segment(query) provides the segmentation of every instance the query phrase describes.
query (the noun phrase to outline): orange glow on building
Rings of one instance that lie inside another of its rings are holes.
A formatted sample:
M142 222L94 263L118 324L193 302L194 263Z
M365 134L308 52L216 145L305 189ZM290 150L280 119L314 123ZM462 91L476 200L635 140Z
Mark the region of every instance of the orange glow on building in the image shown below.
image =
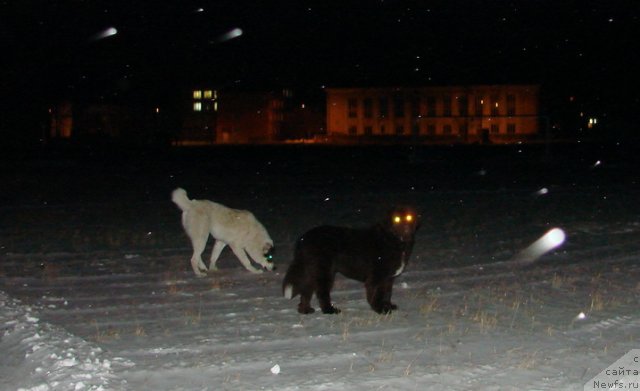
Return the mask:
M291 90L273 91L220 91L212 89L197 89L192 91L191 109L185 118L179 139L178 144L182 145L199 144L242 143L260 143L273 142L281 138L284 127L285 113L289 108L285 103L291 96Z
M327 125L328 136L335 139L381 140L385 138L418 140L423 142L502 143L526 140L536 135L539 130L539 87L534 85L480 85L476 86L458 86L411 88L327 88Z
M73 108L71 103L67 102L63 102L55 107L49 109L50 119L50 132L49 137L53 139L61 138L64 139L72 137L73 123Z

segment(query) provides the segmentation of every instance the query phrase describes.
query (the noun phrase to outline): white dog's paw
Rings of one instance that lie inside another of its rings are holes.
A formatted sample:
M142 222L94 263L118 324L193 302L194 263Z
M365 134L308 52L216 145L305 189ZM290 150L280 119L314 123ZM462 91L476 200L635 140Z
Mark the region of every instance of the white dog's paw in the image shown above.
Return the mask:
M196 269L194 269L194 273L199 277L203 277L207 276L207 271L206 267L199 267Z
M259 269L252 268L254 269L249 269L250 272L256 274L264 273L263 272L263 270Z

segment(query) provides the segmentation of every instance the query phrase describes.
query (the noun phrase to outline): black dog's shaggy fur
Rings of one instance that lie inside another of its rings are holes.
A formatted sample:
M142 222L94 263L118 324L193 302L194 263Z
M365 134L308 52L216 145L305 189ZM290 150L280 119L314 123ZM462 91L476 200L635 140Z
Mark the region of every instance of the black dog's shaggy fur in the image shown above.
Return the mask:
M285 297L292 298L299 294L301 297L297 312L304 314L314 313L314 309L310 304L311 297L315 292L323 313L331 314L341 312L332 305L330 294L336 273L340 273L349 278L364 282L366 290L366 297L372 309L378 313L387 313L398 308L391 301L393 281L405 268L413 247L415 231L418 227L418 217L412 208L394 208L383 222L366 229L356 229L332 226L322 226L311 229L297 240L294 259L287 272L283 282L283 293Z

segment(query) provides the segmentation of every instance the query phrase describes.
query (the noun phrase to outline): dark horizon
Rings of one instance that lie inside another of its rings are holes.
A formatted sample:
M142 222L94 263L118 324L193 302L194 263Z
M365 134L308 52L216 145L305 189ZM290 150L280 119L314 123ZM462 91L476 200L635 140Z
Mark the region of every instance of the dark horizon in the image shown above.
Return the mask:
M5 94L0 130L9 138L18 130L27 131L40 124L48 106L63 100L116 102L133 106L175 106L181 92L202 84L245 89L292 88L305 95L320 96L324 87L465 85L472 84L540 84L543 109L548 116L562 111L570 97L591 114L599 117L608 129L630 127L640 104L632 85L640 62L634 54L640 26L640 5L630 1L572 1L560 3L549 1L498 1L486 2L408 1L342 2L334 7L318 1L280 1L256 4L244 1L187 1L153 5L119 1L99 1L88 4L71 2L55 3L35 0L1 5L4 20L0 32L3 56L2 89Z

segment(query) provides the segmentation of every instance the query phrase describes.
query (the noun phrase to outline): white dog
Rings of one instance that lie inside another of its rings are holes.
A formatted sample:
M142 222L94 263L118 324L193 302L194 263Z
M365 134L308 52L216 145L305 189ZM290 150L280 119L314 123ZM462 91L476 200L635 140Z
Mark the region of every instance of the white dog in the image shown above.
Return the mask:
M268 270L273 270L273 242L264 226L249 211L232 209L220 204L207 200L190 200L185 190L177 187L172 193L172 200L182 211L182 224L192 243L193 249L191 264L194 272L197 276L201 277L206 275L207 270L216 270L216 262L225 246L228 245L246 269L253 273L261 273L262 269L257 269L252 265L247 252L253 260ZM202 261L201 255L205 248L210 233L215 240L208 269Z

